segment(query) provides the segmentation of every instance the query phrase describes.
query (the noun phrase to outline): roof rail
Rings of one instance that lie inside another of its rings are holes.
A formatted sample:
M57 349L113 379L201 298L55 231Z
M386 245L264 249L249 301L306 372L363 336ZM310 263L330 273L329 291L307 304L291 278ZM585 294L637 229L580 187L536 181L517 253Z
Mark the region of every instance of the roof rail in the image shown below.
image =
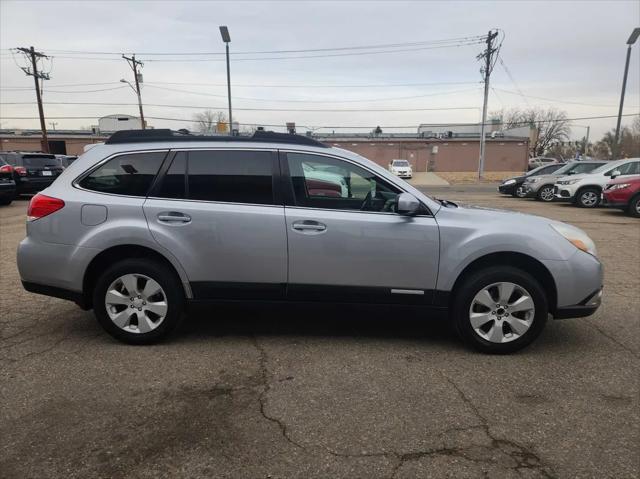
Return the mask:
M150 129L146 130L124 130L116 132L107 139L105 144L143 143L152 142L246 142L279 143L294 144L328 148L327 145L309 137L286 133L280 133L269 131L257 131L251 136L206 136L196 135L175 131L168 129Z

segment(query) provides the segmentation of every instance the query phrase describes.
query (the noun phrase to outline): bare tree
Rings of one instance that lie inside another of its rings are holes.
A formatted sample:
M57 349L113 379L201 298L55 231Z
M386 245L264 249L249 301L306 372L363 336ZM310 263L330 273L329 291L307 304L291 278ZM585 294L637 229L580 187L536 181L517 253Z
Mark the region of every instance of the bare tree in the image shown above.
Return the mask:
M544 154L554 143L567 141L571 131L570 122L567 118L567 113L553 108L546 109L536 108L531 108L522 110L516 108L510 110L498 112L496 116L502 117L503 128L506 129L524 127L528 126L535 128L536 134L534 135L530 144L530 154L533 156L539 156Z
M636 117L631 126L625 126L621 128L619 142L619 158L640 157L640 117ZM615 130L612 129L606 133L600 141L598 141L594 147L594 155L600 159L611 159L615 138Z
M196 127L197 131L203 134L211 134L217 131L217 124L220 122L226 122L226 113L219 111L205 110L205 111L198 113L194 115L194 119L196 122Z

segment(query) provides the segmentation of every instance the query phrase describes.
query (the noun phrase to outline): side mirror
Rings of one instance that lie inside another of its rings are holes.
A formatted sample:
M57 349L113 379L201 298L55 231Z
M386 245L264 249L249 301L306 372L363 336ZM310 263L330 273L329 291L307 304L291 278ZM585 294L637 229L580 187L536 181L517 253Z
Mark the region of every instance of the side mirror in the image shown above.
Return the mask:
M417 198L412 195L408 193L403 193L398 196L397 201L397 208L396 212L401 215L408 216L412 216L417 214L420 208L420 203Z
M621 172L618 170L614 170L611 174L611 179L615 179L616 177L621 175Z

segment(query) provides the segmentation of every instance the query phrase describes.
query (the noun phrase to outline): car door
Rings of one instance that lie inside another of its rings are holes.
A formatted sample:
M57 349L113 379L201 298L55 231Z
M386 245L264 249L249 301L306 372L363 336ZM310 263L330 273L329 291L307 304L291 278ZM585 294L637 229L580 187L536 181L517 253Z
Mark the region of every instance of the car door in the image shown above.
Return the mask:
M439 254L439 236L437 223L425 207L423 214L412 217L395 214L395 201L401 189L378 176L371 171L347 159L289 151L280 153L281 165L285 180L285 211L289 254L288 295L291 299L334 301L343 300L388 303L431 303L436 282ZM314 187L314 180L321 172L325 181L336 185L331 195Z
M144 210L151 233L157 242L177 258L186 271L195 299L238 299L245 298L278 299L284 296L287 273L287 257L284 209L281 201L276 200L274 171L278 171L277 153L265 150L194 149L173 152L172 158L165 163L151 194L144 204Z

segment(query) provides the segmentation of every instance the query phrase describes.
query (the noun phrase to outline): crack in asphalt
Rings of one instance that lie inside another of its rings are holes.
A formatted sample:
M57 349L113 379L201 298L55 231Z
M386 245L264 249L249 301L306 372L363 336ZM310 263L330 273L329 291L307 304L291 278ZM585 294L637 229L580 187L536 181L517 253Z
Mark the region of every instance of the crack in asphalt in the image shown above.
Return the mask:
M474 457L472 453L474 448L483 452L493 452L498 451L515 462L515 466L509 467L504 465L500 466L518 472L522 470L536 471L541 477L548 479L554 479L555 475L550 467L544 464L540 457L529 449L514 441L495 437L491 432L488 420L484 417L476 406L455 382L441 372L442 377L450 384L464 403L468 406L479 421L476 425L454 427L447 429L438 435L444 436L453 431L468 431L476 429L481 429L491 442L490 446L439 447L416 451L388 451L356 453L344 453L336 451L324 445L304 445L294 440L291 436L288 427L283 420L272 415L267 412L267 396L271 390L270 373L268 369L268 353L255 336L252 336L252 342L259 354L258 360L261 384L261 391L258 397L260 413L266 420L277 425L283 438L293 446L306 452L311 448L320 449L332 456L343 458L371 458L382 457L394 460L395 462L388 479L393 479L405 463L412 461L416 461L429 456L451 456L461 458L475 463L489 465L495 464L495 458L490 455L486 457Z
M640 356L638 353L619 341L619 340L607 333L595 324L589 320L585 320L586 324L587 324L593 328L601 334L636 358L640 358Z

